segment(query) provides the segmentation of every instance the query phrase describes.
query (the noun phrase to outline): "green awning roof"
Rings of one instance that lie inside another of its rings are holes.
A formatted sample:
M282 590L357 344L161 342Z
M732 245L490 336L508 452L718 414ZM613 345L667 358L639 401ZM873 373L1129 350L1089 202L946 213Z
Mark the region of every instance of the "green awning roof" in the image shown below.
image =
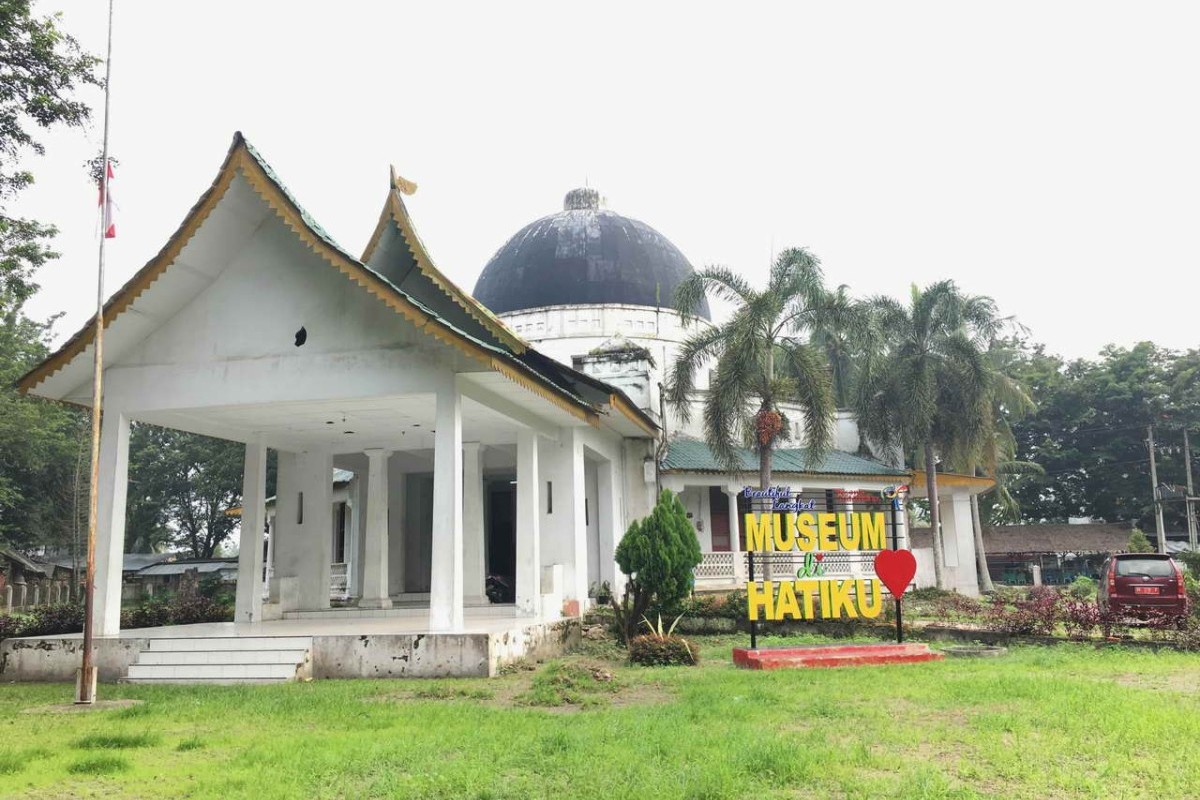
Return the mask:
M772 468L774 472L822 475L865 475L903 478L909 475L908 471L886 465L880 462L843 451L830 451L819 462L811 463L804 448L777 449L774 453ZM667 452L661 463L662 470L669 471L724 472L725 468L715 457L706 443L700 440L679 438L669 442ZM748 472L757 472L759 465L758 454L747 448L739 448L739 458L742 469Z

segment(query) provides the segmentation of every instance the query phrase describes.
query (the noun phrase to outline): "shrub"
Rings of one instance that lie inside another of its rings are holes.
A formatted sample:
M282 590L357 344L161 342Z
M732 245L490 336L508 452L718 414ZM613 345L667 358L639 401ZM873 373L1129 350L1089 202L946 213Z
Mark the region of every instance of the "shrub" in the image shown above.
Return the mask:
M1063 599L1064 626L1067 634L1073 638L1087 638L1092 632L1104 619L1104 614L1095 601L1069 596Z
M699 544L683 505L671 490L664 490L650 516L632 523L615 551L615 559L622 572L629 576L624 595L619 601L613 597L612 604L618 618L623 639L627 642L635 634L637 626L653 601L666 608L681 602L691 594L694 581L694 567L702 560Z
M688 666L699 664L699 649L685 638L673 635L661 638L652 634L647 634L634 637L629 642L629 656L631 663L648 666L684 665Z
M123 610L121 616L121 625L123 629L130 629L156 627L167 625L171 623L171 604L162 600L145 600L135 608Z
M9 614L0 615L0 642L6 638L19 636L26 620L21 617Z
M945 592L934 599L930 605L930 611L936 620L943 622L973 620L983 616L985 609L984 604L978 600L955 592Z
M84 617L84 605L72 603L38 607L33 609L27 613L25 623L20 629L20 636L46 636L82 632Z
M1096 581L1086 576L1078 576L1074 580L1065 590L1067 595L1072 598L1078 600L1090 600L1095 599L1097 592L1097 585Z
M985 623L989 629L1011 635L1050 635L1059 619L1062 602L1062 596L1055 590L1049 587L1036 587L1030 594L1029 599L1020 599L1010 602L1005 597L998 595L994 597L991 605L988 609Z
M1137 528L1134 528L1130 536L1128 545L1129 552L1136 553L1148 553L1155 552L1155 548L1150 542L1144 532Z
M189 597L176 599L169 609L170 624L181 625L198 623L231 621L233 617L233 607L201 595L197 595Z

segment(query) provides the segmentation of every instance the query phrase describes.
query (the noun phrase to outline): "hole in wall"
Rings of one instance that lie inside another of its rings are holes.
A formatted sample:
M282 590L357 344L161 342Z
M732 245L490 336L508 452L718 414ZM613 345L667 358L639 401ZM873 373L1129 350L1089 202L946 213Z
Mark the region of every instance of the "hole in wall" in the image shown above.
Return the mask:
M295 334L295 346L298 347L303 346L307 340L307 333L306 329L303 325Z

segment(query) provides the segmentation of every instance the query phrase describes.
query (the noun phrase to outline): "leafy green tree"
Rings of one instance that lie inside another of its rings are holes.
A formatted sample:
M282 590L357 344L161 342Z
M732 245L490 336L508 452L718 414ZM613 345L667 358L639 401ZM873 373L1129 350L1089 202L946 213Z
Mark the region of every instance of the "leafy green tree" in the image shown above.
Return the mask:
M237 443L150 425L137 425L131 434L130 455L130 500L127 511L126 547L131 551L148 551L169 543L185 550L194 558L212 558L237 527L238 520L227 512L241 503L244 448Z
M916 463L918 452L923 456L938 588L945 588L943 573L943 549L938 502L937 466L940 459L958 463L967 460L989 429L992 372L986 362L985 349L1003 325L990 298L962 294L952 281L942 281L921 289L914 285L907 305L883 296L868 301L874 317L874 339L880 345L867 353L862 365L855 403L860 429L864 430L869 441L885 450L898 449Z
M57 28L58 17L34 17L29 1L0 0L0 539L23 548L41 544L62 545L71 540L76 521L74 512L80 489L78 462L86 421L76 411L16 394L15 380L46 355L50 322L31 321L24 313L24 305L36 291L35 272L58 257L48 242L57 233L53 226L7 215L7 203L34 180L31 173L19 167L23 155L45 153L33 131L58 126L79 127L87 121L90 110L74 96L80 86L99 83L94 71L98 60L82 52L77 42Z
M1013 424L1019 460L1038 461L1045 469L1045 475L1023 475L1014 482L1013 497L1019 501L1024 518L1036 521L1064 522L1071 517L1085 516L1110 521L1126 521L1149 530L1154 524L1146 435L1147 424L1159 425L1157 458L1160 481L1183 483L1184 467L1179 426L1188 420L1196 390L1187 378L1199 359L1191 353L1180 354L1144 341L1130 348L1107 347L1096 360L1080 359L1067 363L1038 345L1024 345L1024 356L1012 364L1017 378L1029 387L1039 411ZM1182 503L1165 505L1167 529L1184 528Z
M1141 530L1135 528L1132 532L1129 538L1128 547L1129 552L1136 553L1150 553L1155 551L1155 547L1151 543L1145 533Z
M627 643L634 635L652 601L662 606L671 606L688 597L693 589L695 569L702 557L697 538L682 504L677 496L669 490L663 490L654 509L647 518L633 521L615 551L615 562L628 578L624 596L619 600L614 597L612 602Z
M703 408L705 442L729 472L740 472L739 448L748 444L758 451L760 488L770 487L773 449L790 435L779 404L794 403L802 410L806 446L811 458L818 459L832 446L835 406L829 371L823 354L808 341L812 330L829 318L850 315L849 303L826 291L818 258L801 247L782 251L771 268L767 287L756 291L740 276L723 267L710 267L691 275L676 288L675 305L688 323L707 294L737 304L729 321L699 330L686 340L669 372L666 394L668 402L684 422L690 420L698 371L708 363L715 363L709 392L705 396Z

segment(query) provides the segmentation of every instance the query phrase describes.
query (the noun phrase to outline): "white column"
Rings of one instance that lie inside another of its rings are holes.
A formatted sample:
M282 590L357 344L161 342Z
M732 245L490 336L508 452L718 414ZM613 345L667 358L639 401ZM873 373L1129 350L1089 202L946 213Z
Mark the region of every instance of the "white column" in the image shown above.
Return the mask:
M433 524L431 558L430 603L430 629L436 632L454 632L463 630L463 528L461 510L463 506L462 437L461 399L457 386L451 383L437 392L433 502Z
M570 573L567 579L566 598L579 600L580 611L584 611L588 598L588 555L585 507L586 490L583 445L577 429L570 429L564 443L567 451L566 473L562 482L566 490L562 509L567 516L567 528L572 544L572 561L568 566Z
M120 631L126 504L128 480L128 458L130 419L115 410L103 411L97 503L97 522L95 564L94 631L97 636L117 636Z
M297 585L299 606L301 610L320 610L329 608L333 518L332 491L332 458L329 452L310 451L299 454L298 459L300 490L303 494L302 522L299 526Z
M523 429L518 432L517 455L515 599L518 615L539 617L541 613L541 561L539 523L541 515L540 502L540 482L537 434L530 430Z
M385 609L392 607L389 591L389 507L388 462L390 451L379 449L370 449L365 451L368 460L365 539L364 546L362 593L359 602L359 608Z
M264 556L263 539L266 511L265 505L267 448L263 443L247 443L245 448L239 552L238 573L235 608L235 622L259 622L262 616L262 591Z
M737 501L740 489L733 486L727 486L725 490L728 506L730 549L733 560L733 577L736 584L744 584L746 580L745 560L741 550L741 542L740 529L741 521L739 517Z
M486 602L485 587L486 576L484 512L484 490L481 447L479 443L467 443L463 445L464 455L463 533L464 539L464 588L466 600L474 604Z
M974 596L979 593L972 521L970 506L969 495L964 493L952 493L943 488L939 498L940 504L943 540L944 566L955 570L956 579L950 588L956 588L962 593Z
M610 460L597 464L597 507L599 539L599 573L601 582L607 582L614 591L617 581L614 557L615 549L621 537L621 509L619 489L619 476L614 462Z

